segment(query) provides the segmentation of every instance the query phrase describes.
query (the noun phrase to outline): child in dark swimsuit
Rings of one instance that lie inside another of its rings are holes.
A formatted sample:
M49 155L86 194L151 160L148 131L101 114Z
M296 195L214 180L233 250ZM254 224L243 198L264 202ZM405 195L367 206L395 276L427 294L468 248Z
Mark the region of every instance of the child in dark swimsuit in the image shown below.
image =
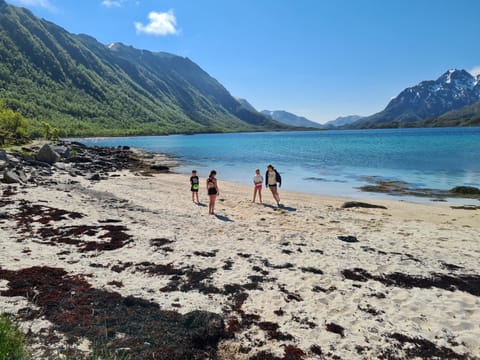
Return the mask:
M216 171L212 169L209 176L206 181L207 192L209 196L209 214L214 214L214 211L216 198L219 194L219 190L218 188L216 176Z
M191 189L192 195L192 201L195 202L195 197L196 199L197 205L199 202L198 194L199 186L199 177L197 176L197 172L196 170L192 170L192 175L190 178Z

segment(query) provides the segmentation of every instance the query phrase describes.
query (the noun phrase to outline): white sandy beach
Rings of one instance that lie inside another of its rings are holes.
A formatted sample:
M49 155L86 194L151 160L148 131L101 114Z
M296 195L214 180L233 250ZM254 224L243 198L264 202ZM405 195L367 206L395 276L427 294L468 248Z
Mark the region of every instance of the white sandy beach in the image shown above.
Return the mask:
M401 358L409 358L407 348L417 346L408 342L401 350L392 333L429 341L440 349L447 348L458 354L480 358L480 296L453 288L425 287L401 287L398 283L386 284L373 278L354 281L341 272L351 269L354 274L363 274L360 269L377 278L397 273L428 278L438 273L456 277L464 275L480 276L480 211L451 209L449 203L415 204L398 201L365 200L388 209L340 208L346 199L324 197L280 191L284 208L277 208L268 190L263 189L264 205L251 203L252 187L222 181L219 173L220 196L216 208L217 217L209 215L206 207L192 204L188 176L176 174L136 175L124 170L105 181L93 182L77 177L78 184L70 184L68 175L58 175L58 185L21 188L0 211L13 214L18 210L18 200L25 199L31 203L85 214L83 218L57 221L54 225L94 225L105 219L121 220L120 224L127 227L133 241L124 247L111 251L79 252L77 246L65 244L46 245L34 237L25 239L13 220L0 220L0 265L2 269L15 270L33 266L63 267L69 274L88 274L88 280L93 286L154 301L163 309L185 313L195 310L206 310L223 315L233 337L222 341L218 353L225 359L248 359L263 351L281 357L294 348L305 359L329 358L358 359L378 358L389 352ZM172 277L139 271L135 265L143 262L154 264L170 264L176 268L213 269L200 283L220 290L229 285L243 285L245 297L240 301L225 293L193 289L189 291L167 290ZM25 298L0 296L0 311L16 313L28 304ZM21 323L24 330L33 329L35 333L50 325L41 319ZM206 205L205 179L201 179L200 201ZM350 243L342 241L337 236L355 236L359 242ZM171 241L161 246L152 246L151 239L165 239ZM112 271L112 266L129 264L121 271ZM7 280L0 280L0 290L7 289ZM246 324L246 318L255 319L251 324ZM85 242L92 239L87 235L82 235ZM33 230L42 224L32 223Z

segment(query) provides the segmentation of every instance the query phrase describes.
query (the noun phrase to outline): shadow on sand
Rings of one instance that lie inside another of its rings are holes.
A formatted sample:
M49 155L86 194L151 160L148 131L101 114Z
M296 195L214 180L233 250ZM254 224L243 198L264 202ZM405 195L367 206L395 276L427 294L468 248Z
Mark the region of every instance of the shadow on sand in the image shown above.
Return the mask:
M291 207L285 206L281 204L278 206L276 206L268 204L263 204L263 206L269 208L274 209L278 209L285 210L290 212L294 212L298 209Z
M218 219L225 222L232 222L234 221L229 218L229 217L221 215L215 214L214 216Z
M195 204L197 204L197 206L203 207L207 207L207 204L206 204L199 202Z

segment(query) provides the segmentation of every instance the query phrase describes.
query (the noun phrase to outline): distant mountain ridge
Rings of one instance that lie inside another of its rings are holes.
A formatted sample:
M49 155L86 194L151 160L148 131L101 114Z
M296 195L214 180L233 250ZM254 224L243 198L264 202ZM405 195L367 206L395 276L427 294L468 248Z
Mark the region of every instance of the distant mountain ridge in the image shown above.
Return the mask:
M323 128L322 124L312 121L304 117L296 115L292 113L286 111L280 110L273 111L267 110L262 110L260 113L272 119L287 125L299 127L314 128Z
M329 121L323 124L324 127L329 128L333 127L333 128L345 126L354 123L362 118L362 116L356 115L348 115L350 116L345 116L339 117L334 120Z
M443 116L450 112L458 110L465 115L470 112L466 111L462 112L461 109L469 107L480 100L480 75L475 77L465 70L459 70L453 69L446 72L436 80L423 81L415 86L405 89L397 96L391 100L384 110L376 114L361 119L353 124L353 127L388 127L425 125L427 119L437 119L436 126L441 126ZM462 126L472 125L469 119L464 118L462 122ZM475 118L475 113L469 113ZM454 116L454 112L448 116ZM472 110L478 109L475 106Z
M75 35L52 23L34 16L29 10L9 5L4 0L0 0L0 97L8 107L19 112L38 126L39 120L45 120L64 131L63 135L79 136L90 135L129 135L207 132L285 130L289 127L242 106L222 85L189 59L171 54L141 50L118 43L106 45L87 35Z
M236 98L237 101L244 107L248 110L255 112L258 112L246 99L242 98Z

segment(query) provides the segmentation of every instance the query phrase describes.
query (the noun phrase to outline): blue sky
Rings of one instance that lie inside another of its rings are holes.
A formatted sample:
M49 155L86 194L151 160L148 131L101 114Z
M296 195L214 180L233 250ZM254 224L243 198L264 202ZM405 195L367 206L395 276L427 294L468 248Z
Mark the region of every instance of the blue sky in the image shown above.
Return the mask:
M480 75L480 47L478 43L480 32L480 1L476 0L150 0L6 0L12 4L27 7L37 15L58 24L70 32L89 34L103 43L121 42L138 48L169 52L190 58L223 84L234 96L245 98L259 110L286 110L319 122L350 114L369 115L382 110L391 98L405 88L424 80L435 79L450 68L464 69Z

